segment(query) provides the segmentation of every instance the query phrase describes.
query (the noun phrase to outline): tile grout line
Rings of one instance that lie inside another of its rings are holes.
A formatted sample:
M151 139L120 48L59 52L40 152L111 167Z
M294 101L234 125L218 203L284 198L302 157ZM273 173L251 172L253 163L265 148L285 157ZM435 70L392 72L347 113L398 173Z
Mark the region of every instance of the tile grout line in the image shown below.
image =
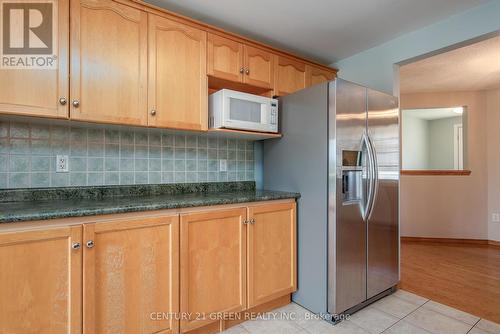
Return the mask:
M482 318L479 318L472 326L467 332L467 333L471 333L469 332L473 330L471 329L474 329L476 325L480 322Z
M421 308L430 301L430 299L426 299L428 300L422 304L399 320L381 333L385 333L388 330L393 327L397 324L402 321L409 316L414 313ZM419 326L415 325L417 327L429 333L430 334L434 334ZM403 299L396 296L395 297L400 299L403 300ZM383 311L381 311L387 314L389 314Z

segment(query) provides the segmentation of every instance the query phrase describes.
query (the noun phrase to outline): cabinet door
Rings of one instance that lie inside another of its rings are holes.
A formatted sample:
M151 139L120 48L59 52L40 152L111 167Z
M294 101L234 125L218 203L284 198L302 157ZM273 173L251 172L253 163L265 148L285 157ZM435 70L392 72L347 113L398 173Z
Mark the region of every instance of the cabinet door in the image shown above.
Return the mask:
M136 125L147 125L147 13L110 0L71 0L71 110L70 115L72 119L109 123L114 123ZM74 101L79 103L78 107L73 105Z
M295 92L306 87L306 73L305 64L301 62L281 56L277 56L277 63L275 71L275 81L274 85L275 89L275 95L282 96Z
M296 290L296 214L295 203L271 204L262 205L249 207L248 216L251 223L248 230L248 308L253 307L291 293Z
M243 310L246 305L246 228L243 223L246 218L246 208L241 208L226 210L221 210L181 215L181 314L192 314L191 319L181 320L181 331L185 332L205 325L215 321L209 316L217 312L237 312Z
M4 113L21 115L68 118L68 104L59 102L60 99L68 99L69 89L69 68L68 63L69 51L68 47L69 33L69 5L68 1L58 1L54 3L57 7L58 17L55 36L57 40L52 44L57 47L53 50L57 62L54 69L0 69L0 112Z
M307 81L306 85L309 86L315 85L323 82L332 80L336 77L335 76L334 72L329 71L310 65L306 65L306 77Z
M160 333L164 334L177 332L179 322L170 316L178 312L178 298L179 294L178 277L178 249L178 215L161 217L128 219L112 221L108 223L84 224L84 312L84 333L112 334L117 333L145 334ZM87 243L93 241L93 247L89 248Z
M274 58L271 53L258 48L257 48L246 45L244 47L244 60L245 68L244 83L252 85L271 89L273 87L274 73Z
M241 82L242 81L244 69L243 64L243 45L233 40L209 33L207 40L207 57L208 75L219 78L237 82Z
M151 126L193 130L207 130L208 111L207 107L208 99L208 93L206 63L206 32L150 13L149 20L149 75L148 96L150 113L149 122Z
M72 243L81 243L82 227L78 226L52 229L41 231L30 231L0 234L0 333L47 334L72 334L81 333L81 303L82 253L81 249L72 249Z

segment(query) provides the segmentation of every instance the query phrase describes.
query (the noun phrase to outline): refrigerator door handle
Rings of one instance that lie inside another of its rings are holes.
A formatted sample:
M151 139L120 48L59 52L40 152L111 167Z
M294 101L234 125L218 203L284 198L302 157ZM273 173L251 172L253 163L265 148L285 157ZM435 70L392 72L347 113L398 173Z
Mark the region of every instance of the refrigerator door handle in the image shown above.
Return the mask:
M377 196L379 184L379 173L377 156L375 147L372 140L371 136L367 133L367 140L369 144L369 149L371 157L372 167L372 173L371 178L372 182L371 186L372 192L370 199L369 210L367 213L366 218L368 221L371 217Z
M365 144L367 153L367 180L368 180L367 184L368 190L366 204L364 205L364 209L362 213L364 221L368 220L373 202L374 188L374 165L373 154L370 140L367 134L363 134L363 140Z

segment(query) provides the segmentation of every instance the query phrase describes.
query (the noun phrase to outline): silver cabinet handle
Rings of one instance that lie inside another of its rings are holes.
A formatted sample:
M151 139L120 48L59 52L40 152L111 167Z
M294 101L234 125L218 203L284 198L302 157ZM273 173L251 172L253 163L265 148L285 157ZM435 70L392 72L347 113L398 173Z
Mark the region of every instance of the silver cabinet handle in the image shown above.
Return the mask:
M248 75L250 73L249 69L246 69L245 73Z
M247 220L243 220L242 224L243 223L245 225L246 225L250 222Z
M242 74L244 73L244 68L242 68L244 67L240 68L239 72Z
M255 224L256 221L255 218L251 218L253 219L250 219L250 224L253 224L251 225Z
M81 244L78 242L74 242L76 243L72 243L71 248L75 250L77 250L81 248Z
M92 240L90 240L86 242L86 247L89 248L93 248L95 245L94 241Z
M154 110L151 110L150 114L153 116L157 115L156 114L156 110L152 109Z
M74 100L73 99L72 104L75 108L78 108L80 104L80 101L78 100Z
M65 105L67 104L67 99L63 97L62 96L59 100L59 103L64 106Z

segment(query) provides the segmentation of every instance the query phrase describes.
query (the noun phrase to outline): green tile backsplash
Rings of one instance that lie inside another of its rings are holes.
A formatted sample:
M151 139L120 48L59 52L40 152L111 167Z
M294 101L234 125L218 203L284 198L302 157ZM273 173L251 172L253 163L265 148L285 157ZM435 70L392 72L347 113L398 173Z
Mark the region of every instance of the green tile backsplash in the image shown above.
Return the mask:
M211 137L204 134L179 134L166 130L94 125L83 125L71 123L53 124L35 119L30 121L0 120L0 188L22 188L74 186L142 184L197 182L254 181L254 146L252 141ZM69 173L55 173L56 155L69 155ZM227 159L227 172L219 172L219 159Z

